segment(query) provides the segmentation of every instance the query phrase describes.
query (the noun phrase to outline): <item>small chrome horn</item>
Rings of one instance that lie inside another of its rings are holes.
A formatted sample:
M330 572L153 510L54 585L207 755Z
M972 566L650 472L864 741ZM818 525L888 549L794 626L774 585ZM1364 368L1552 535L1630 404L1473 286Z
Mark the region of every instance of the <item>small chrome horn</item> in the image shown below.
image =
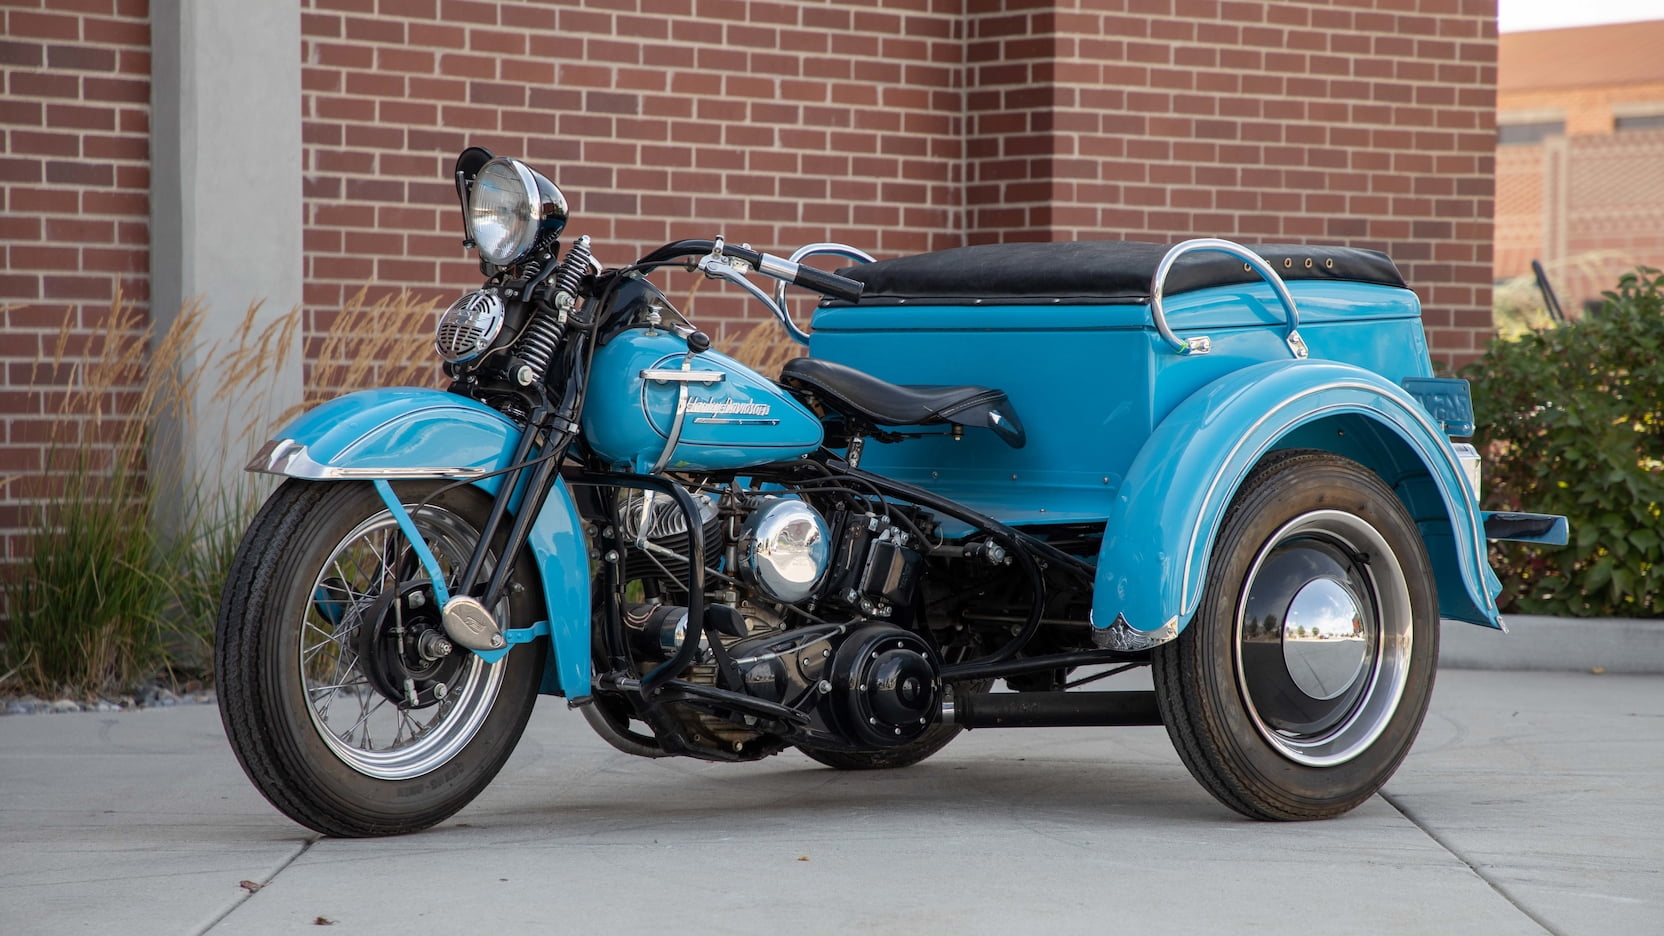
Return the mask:
M436 332L435 347L438 354L449 363L465 362L476 358L486 350L502 329L505 315L505 304L495 293L480 290L463 295L440 316Z

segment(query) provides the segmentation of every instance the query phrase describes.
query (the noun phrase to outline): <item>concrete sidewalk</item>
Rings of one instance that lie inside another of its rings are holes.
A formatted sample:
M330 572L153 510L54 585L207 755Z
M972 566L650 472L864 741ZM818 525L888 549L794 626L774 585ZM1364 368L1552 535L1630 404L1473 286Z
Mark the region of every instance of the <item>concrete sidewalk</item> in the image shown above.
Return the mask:
M558 700L544 700L504 774L474 805L432 832L400 839L323 841L271 810L241 774L224 741L214 708L0 718L0 934L255 934L313 932L327 920L335 933L534 932L837 933L1363 933L1608 934L1664 931L1664 677L1445 670L1418 745L1383 795L1340 820L1291 826L1247 822L1215 804L1184 771L1161 728L974 731L925 764L893 773L839 774L791 753L749 766L631 759L608 748Z
M1449 621L1444 622L1441 635L1441 666L1446 668L1592 672L1640 674L1664 674L1664 619L1572 618L1520 615L1506 615L1507 634L1490 628Z

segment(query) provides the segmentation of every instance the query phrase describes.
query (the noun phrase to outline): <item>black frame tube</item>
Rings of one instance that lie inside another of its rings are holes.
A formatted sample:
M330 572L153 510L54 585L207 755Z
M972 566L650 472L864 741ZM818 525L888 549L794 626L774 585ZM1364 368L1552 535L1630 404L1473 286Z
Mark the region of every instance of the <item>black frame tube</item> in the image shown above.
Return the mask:
M1155 692L1150 690L1130 691L1002 693L982 693L954 699L953 724L967 728L1028 727L1155 726L1164 724Z
M1149 663L1148 652L1133 652L1110 650L1092 650L1022 658L1003 661L982 661L944 666L941 672L942 678L949 682L961 682L1000 678L1071 667L1125 663Z
M734 687L742 685L737 667L706 617L704 596L705 550L698 509L690 494L680 486L663 478L647 475L611 475L583 472L565 477L570 484L650 490L671 496L687 519L689 557L687 611L689 623L695 622L717 662L725 682ZM686 671L696 658L701 641L689 633L672 657L641 678L641 690L644 696L653 693ZM615 595L609 594L606 601L615 602Z
M984 664L994 664L1013 659L1039 632L1047 595L1044 578L1044 565L1037 557L1056 564L1065 571L1078 577L1090 587L1096 570L1079 559L997 521L929 491L851 467L843 460L832 460L826 466L828 470L846 475L898 499L931 509L974 525L1008 542L1030 580L1034 594L1027 618L1018 633L998 650L977 662Z
M459 593L470 595L504 516L509 513L509 505L526 471L531 470L533 466L524 464L535 442L538 433L535 422L525 428L509 464L520 466L505 474L479 537L457 586ZM519 529L519 539L512 532L493 573L494 588L489 588L481 603L488 608L495 606L505 569L512 568L530 523L523 526L517 522L514 529ZM535 492L540 506L543 492ZM527 493L528 499L535 494L529 487ZM531 511L522 510L522 515L531 516ZM545 412L541 410L535 416L544 416Z

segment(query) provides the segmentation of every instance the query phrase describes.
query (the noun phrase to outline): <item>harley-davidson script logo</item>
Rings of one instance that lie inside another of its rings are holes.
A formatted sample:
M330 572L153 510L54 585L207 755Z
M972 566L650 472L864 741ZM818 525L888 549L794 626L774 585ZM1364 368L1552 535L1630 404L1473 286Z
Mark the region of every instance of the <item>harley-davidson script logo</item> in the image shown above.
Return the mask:
M707 399L690 399L686 405L687 412L696 414L723 415L766 416L772 411L770 405L751 402L738 402L730 398L719 401Z

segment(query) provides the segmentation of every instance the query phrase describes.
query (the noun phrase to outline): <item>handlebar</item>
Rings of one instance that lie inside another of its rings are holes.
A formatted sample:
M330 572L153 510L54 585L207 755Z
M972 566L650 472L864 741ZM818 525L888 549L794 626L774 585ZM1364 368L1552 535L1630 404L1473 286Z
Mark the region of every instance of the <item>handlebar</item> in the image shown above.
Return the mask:
M747 264L760 273L831 297L853 302L859 299L864 288L862 283L753 249L722 243L721 255ZM711 255L718 247L718 241L693 239L674 242L654 250L640 259L637 264L661 263L687 257Z
M805 265L795 264L798 268L791 282L797 285L827 296L852 302L858 301L864 291L864 284L854 280ZM769 260L777 259L765 255Z

